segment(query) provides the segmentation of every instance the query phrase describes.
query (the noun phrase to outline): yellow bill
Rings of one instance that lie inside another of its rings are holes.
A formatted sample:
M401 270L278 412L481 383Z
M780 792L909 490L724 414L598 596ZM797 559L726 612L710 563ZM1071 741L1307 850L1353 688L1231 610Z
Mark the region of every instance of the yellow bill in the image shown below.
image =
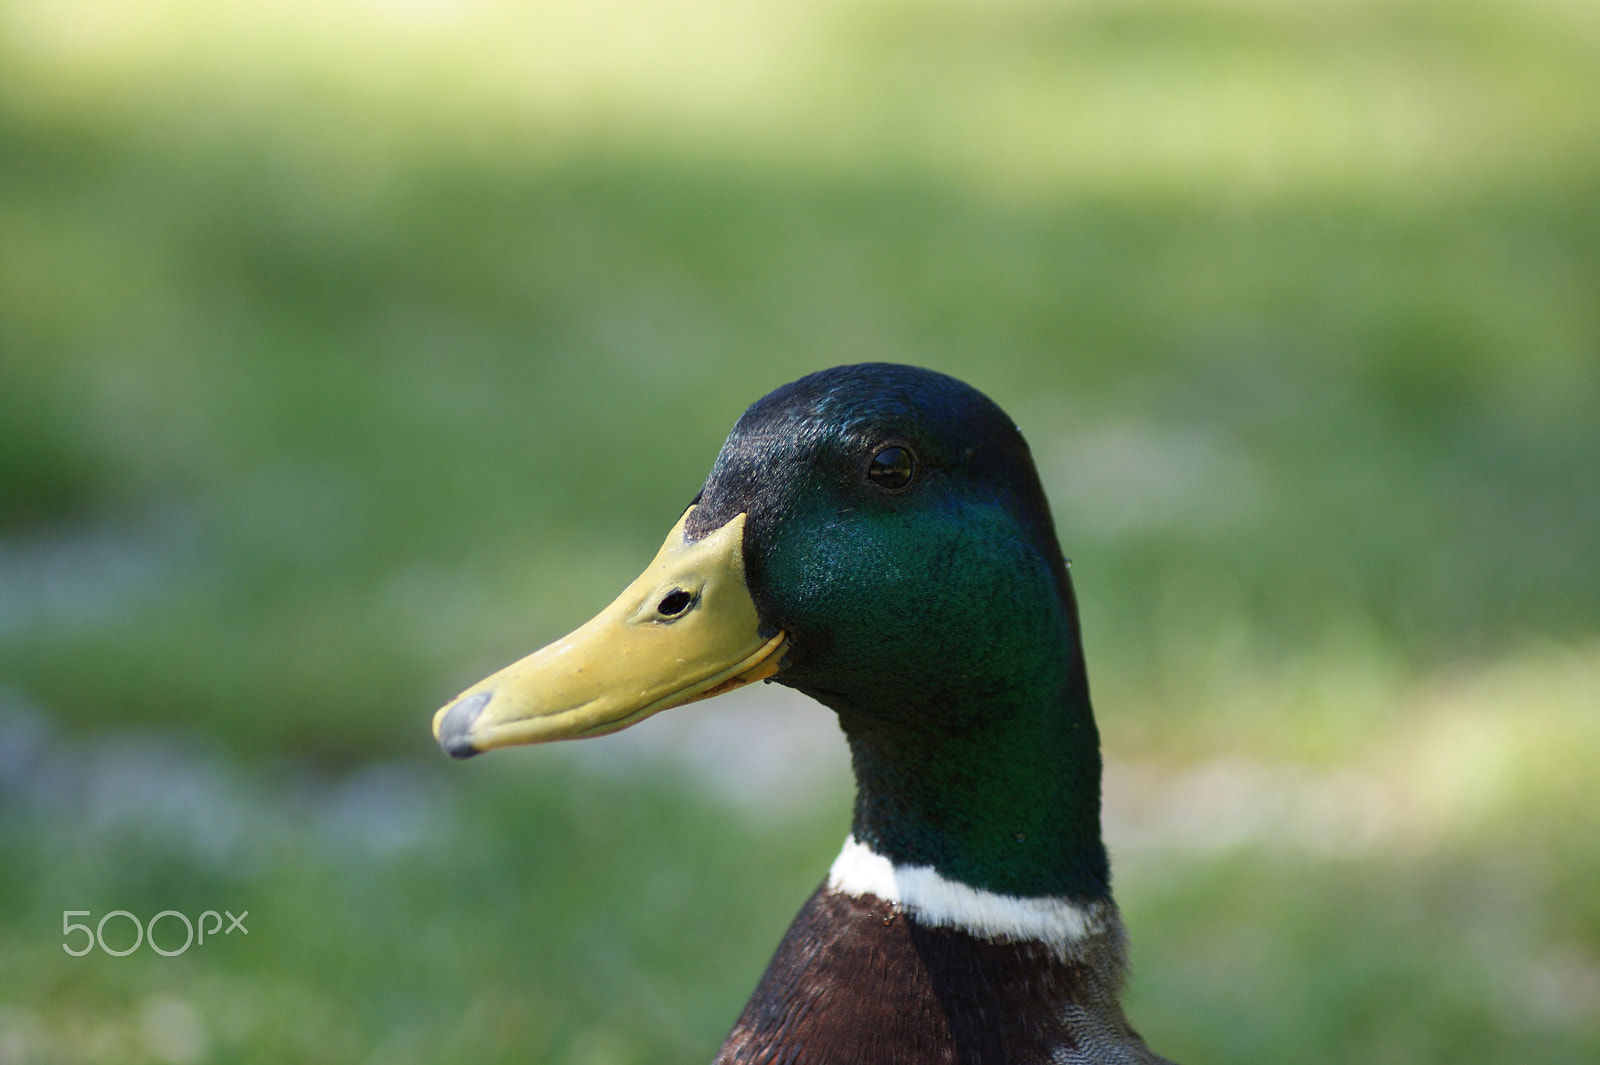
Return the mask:
M435 714L434 737L451 756L462 757L503 746L590 737L620 730L660 711L724 692L777 673L785 634L762 638L758 614L745 580L742 546L744 513L691 544L683 532L692 506L674 527L652 563L609 607L577 630L468 688Z

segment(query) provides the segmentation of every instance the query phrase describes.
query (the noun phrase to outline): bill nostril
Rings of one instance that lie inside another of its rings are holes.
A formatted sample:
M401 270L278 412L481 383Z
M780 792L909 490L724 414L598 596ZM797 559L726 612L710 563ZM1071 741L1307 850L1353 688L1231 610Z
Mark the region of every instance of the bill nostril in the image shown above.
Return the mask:
M658 605L657 612L664 618L675 618L686 612L693 602L693 596L687 591L680 589L675 589L664 596Z

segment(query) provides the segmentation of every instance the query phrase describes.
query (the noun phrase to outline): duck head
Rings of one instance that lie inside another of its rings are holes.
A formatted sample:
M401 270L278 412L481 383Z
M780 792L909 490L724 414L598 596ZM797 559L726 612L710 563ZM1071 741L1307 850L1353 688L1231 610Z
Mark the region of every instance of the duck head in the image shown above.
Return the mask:
M594 621L463 692L435 715L434 733L447 752L460 758L499 746L598 735L626 727L656 712L762 679L793 686L834 710L850 743L858 788L853 835L896 864L932 866L944 876L987 890L1021 896L1108 897L1108 869L1099 826L1100 759L1071 584L1029 450L1012 420L982 394L951 377L902 365L864 364L824 370L778 389L752 405L735 425L702 488L646 572Z

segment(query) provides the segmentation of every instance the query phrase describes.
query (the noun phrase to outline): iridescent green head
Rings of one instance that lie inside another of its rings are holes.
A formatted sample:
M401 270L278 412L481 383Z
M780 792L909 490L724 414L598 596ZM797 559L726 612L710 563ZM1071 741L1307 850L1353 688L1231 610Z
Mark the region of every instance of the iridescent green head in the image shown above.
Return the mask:
M1100 762L1070 581L1030 452L1015 424L983 394L950 377L912 367L868 363L823 371L776 390L749 408L730 433L686 526L691 539L746 513L743 547L746 578L766 631L787 634L787 651L775 679L834 708L851 743L858 783L855 836L895 862L933 865L947 876L1003 893L1102 897L1109 876L1099 828Z
M1092 900L1108 896L1108 867L1099 827L1100 759L1071 584L1029 450L1013 422L981 393L947 376L902 365L864 364L825 370L778 389L754 404L737 422L699 495L646 573L590 625L469 689L437 714L434 729L445 749L460 757L500 745L593 735L625 727L657 711L763 678L790 685L835 710L850 742L858 785L854 835L878 853L901 865L931 865L946 877L1000 893Z

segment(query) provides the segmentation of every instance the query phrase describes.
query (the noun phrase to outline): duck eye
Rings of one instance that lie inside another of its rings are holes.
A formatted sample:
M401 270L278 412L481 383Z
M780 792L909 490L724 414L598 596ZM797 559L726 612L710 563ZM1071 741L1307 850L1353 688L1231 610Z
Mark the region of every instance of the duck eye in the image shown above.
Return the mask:
M893 491L906 487L911 481L915 472L915 458L909 449L898 446L891 446L883 449L875 455L868 466L867 475L872 482L882 488Z

